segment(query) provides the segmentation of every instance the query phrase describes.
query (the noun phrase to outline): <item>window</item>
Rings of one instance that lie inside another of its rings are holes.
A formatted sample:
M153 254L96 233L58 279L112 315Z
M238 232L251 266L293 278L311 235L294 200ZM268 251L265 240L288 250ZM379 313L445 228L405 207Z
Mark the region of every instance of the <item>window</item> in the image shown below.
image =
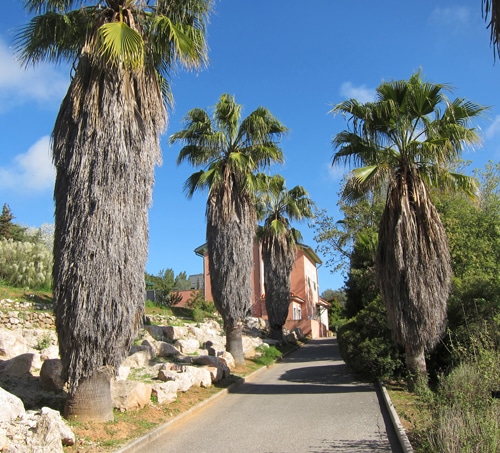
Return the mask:
M301 320L302 318L302 311L300 306L294 304L293 311L293 320Z

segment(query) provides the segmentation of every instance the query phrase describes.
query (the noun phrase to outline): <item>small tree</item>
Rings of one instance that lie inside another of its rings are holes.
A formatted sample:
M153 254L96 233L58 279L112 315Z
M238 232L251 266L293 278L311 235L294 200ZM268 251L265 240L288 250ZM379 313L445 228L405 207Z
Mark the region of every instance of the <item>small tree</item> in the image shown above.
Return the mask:
M24 239L24 234L26 229L12 222L13 219L15 218L8 204L5 203L3 206L1 215L0 216L0 238L11 239L15 241L20 241Z

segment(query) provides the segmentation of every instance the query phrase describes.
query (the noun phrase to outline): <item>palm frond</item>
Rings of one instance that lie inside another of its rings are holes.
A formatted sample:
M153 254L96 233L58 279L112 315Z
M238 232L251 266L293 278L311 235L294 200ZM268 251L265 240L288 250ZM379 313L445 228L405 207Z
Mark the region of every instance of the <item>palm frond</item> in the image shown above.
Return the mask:
M494 58L500 55L500 2L497 0L482 0L482 14L484 19L487 23L487 26L490 30L490 42L493 47Z
M94 8L76 10L63 14L49 12L35 17L16 34L14 42L15 52L24 66L33 65L43 61L49 61L57 63L64 61L72 62L76 59L96 22L97 15Z
M144 42L140 33L133 29L124 22L119 21L104 24L99 28L100 44L99 53L104 60L111 65L117 65L121 64L132 69L138 69L144 67Z
M25 9L30 13L41 14L51 12L62 13L70 10L76 7L82 6L86 3L85 0L25 0L24 5Z

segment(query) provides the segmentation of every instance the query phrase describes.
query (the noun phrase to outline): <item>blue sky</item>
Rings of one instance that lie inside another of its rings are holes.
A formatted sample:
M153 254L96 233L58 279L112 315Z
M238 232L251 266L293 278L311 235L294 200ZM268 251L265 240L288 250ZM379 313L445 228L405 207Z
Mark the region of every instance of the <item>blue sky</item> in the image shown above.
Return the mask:
M288 187L303 185L314 201L336 219L340 219L337 207L339 184L345 168L331 168L331 138L346 127L344 119L327 114L334 104L352 96L363 102L372 99L375 89L382 81L406 79L421 67L426 80L453 85L452 97L461 96L492 108L480 123L483 146L463 156L473 161L473 168L483 167L488 160L498 161L500 154L500 62L495 65L488 31L481 16L481 2L427 0L404 2L396 0L367 1L310 0L216 0L208 29L209 67L197 73L178 72L172 80L175 105L162 141L163 165L156 170L156 181L150 213L150 245L147 271L156 275L163 267L194 274L202 271L202 261L192 251L205 241L205 193L198 193L189 201L183 193L183 183L194 170L186 164L178 167L176 161L180 146L168 146L168 136L182 128L181 120L188 110L195 107L210 109L222 93L234 94L245 116L259 106L265 106L291 130L282 142L286 163L275 170L286 178ZM0 204L8 202L19 224L34 226L54 222L52 196L54 173L50 159L49 140L58 108L68 86L69 69L61 66L41 65L31 70L22 70L13 58L12 45L14 34L29 18L21 8L22 0L3 0L0 20ZM344 278L323 266L319 270L320 290L340 288ZM314 231L302 223L295 226L301 230L305 243L315 248Z

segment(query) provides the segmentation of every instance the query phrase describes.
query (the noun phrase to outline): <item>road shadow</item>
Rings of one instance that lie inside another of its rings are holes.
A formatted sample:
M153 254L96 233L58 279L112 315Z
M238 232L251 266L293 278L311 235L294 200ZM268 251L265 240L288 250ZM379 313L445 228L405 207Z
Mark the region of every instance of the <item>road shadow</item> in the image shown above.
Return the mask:
M372 392L376 389L373 384L359 381L349 370L346 364L342 360L338 351L337 342L333 337L324 339L313 340L304 347L295 351L284 358L281 363L294 366L285 371L278 377L278 383L264 383L246 382L229 390L230 393L249 394L319 394ZM315 365L310 362L321 362L322 364Z
M320 339L309 341L306 345L292 352L281 360L286 363L307 362L328 360L335 361L343 361L338 348L338 343L336 338L324 338Z
M340 439L332 442L331 440L323 440L319 445L310 447L308 453L344 452L357 453L390 452L388 451L394 452L395 451L388 448L390 448L385 440L376 439L368 440L344 440Z

